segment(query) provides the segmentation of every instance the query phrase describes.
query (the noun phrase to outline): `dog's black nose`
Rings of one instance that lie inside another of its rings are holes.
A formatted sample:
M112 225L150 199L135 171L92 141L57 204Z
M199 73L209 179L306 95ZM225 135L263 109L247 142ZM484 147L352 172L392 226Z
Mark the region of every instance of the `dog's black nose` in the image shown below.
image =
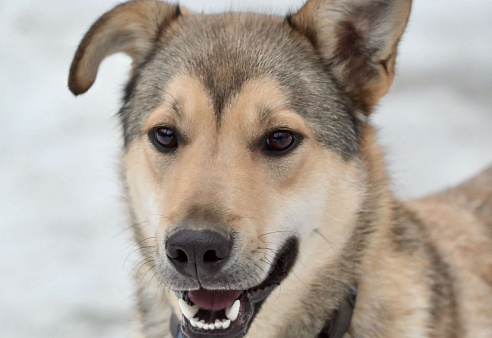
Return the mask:
M221 234L212 230L201 230L183 229L175 232L167 239L166 246L166 252L169 259L181 274L194 277L212 275L218 272L226 262L230 254L232 240Z

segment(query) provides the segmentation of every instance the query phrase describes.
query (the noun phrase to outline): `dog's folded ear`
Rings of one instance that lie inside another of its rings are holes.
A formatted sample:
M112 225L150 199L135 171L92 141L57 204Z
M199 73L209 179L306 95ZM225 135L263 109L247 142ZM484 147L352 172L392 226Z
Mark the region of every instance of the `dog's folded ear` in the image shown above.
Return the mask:
M155 45L162 33L168 28L171 23L181 15L179 7L170 5L159 1L149 0L137 0L124 3L107 12L95 22L86 34L80 44L72 62L69 77L69 88L76 95L84 93L91 87L95 80L100 63L105 57L118 52L124 52L133 58L133 66L137 67L145 58Z
M352 99L359 110L368 115L380 98L387 93L394 78L395 72L395 61L397 46L405 28L411 8L411 0L309 0L299 12L288 17L287 21L293 29L308 38L322 59L330 68L344 90Z

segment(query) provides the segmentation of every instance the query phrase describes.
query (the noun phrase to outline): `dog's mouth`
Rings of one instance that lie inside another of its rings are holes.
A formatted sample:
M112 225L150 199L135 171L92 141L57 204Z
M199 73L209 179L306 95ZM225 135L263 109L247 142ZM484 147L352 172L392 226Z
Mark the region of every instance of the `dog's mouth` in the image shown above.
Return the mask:
M263 303L273 290L277 286L286 278L294 263L298 249L298 240L290 237L276 256L267 278L260 284L247 290L212 290L202 289L190 291L177 291L176 293L182 313L181 331L185 337L214 337L235 338L245 336L254 318L260 309Z

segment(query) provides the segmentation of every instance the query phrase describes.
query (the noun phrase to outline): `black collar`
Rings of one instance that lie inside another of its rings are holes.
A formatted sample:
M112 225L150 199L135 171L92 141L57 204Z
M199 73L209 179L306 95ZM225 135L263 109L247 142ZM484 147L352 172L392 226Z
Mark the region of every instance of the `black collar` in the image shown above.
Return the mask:
M357 289L355 286L351 286L346 296L332 318L327 322L321 332L319 333L318 338L342 338L349 330L356 301L357 293ZM183 338L181 331L181 323L173 312L171 316L170 325L171 333L174 338Z
M343 300L339 308L335 312L333 318L328 321L318 336L318 338L342 338L349 330L351 323L353 312L355 306L357 294L357 289L355 286L351 286L346 296Z

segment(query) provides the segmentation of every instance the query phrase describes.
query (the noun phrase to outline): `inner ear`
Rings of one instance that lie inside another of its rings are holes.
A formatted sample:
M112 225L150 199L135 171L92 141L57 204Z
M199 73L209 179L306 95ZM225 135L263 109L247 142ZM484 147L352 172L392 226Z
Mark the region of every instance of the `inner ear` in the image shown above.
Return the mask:
M178 6L172 6L163 2L150 0L142 1L129 1L118 6L106 13L93 24L82 40L77 50L71 65L69 79L69 88L76 95L84 93L91 87L95 80L99 66L103 59L112 54L119 52L124 52L132 58L134 67L138 66L159 40L164 31L168 28L170 24L180 16L182 12Z
M410 12L411 0L311 0L296 14L286 20L294 30L306 37L310 41L325 64L330 68L342 87L362 113L368 115L381 97L386 94L392 83L395 73L395 61L398 43L403 33Z

